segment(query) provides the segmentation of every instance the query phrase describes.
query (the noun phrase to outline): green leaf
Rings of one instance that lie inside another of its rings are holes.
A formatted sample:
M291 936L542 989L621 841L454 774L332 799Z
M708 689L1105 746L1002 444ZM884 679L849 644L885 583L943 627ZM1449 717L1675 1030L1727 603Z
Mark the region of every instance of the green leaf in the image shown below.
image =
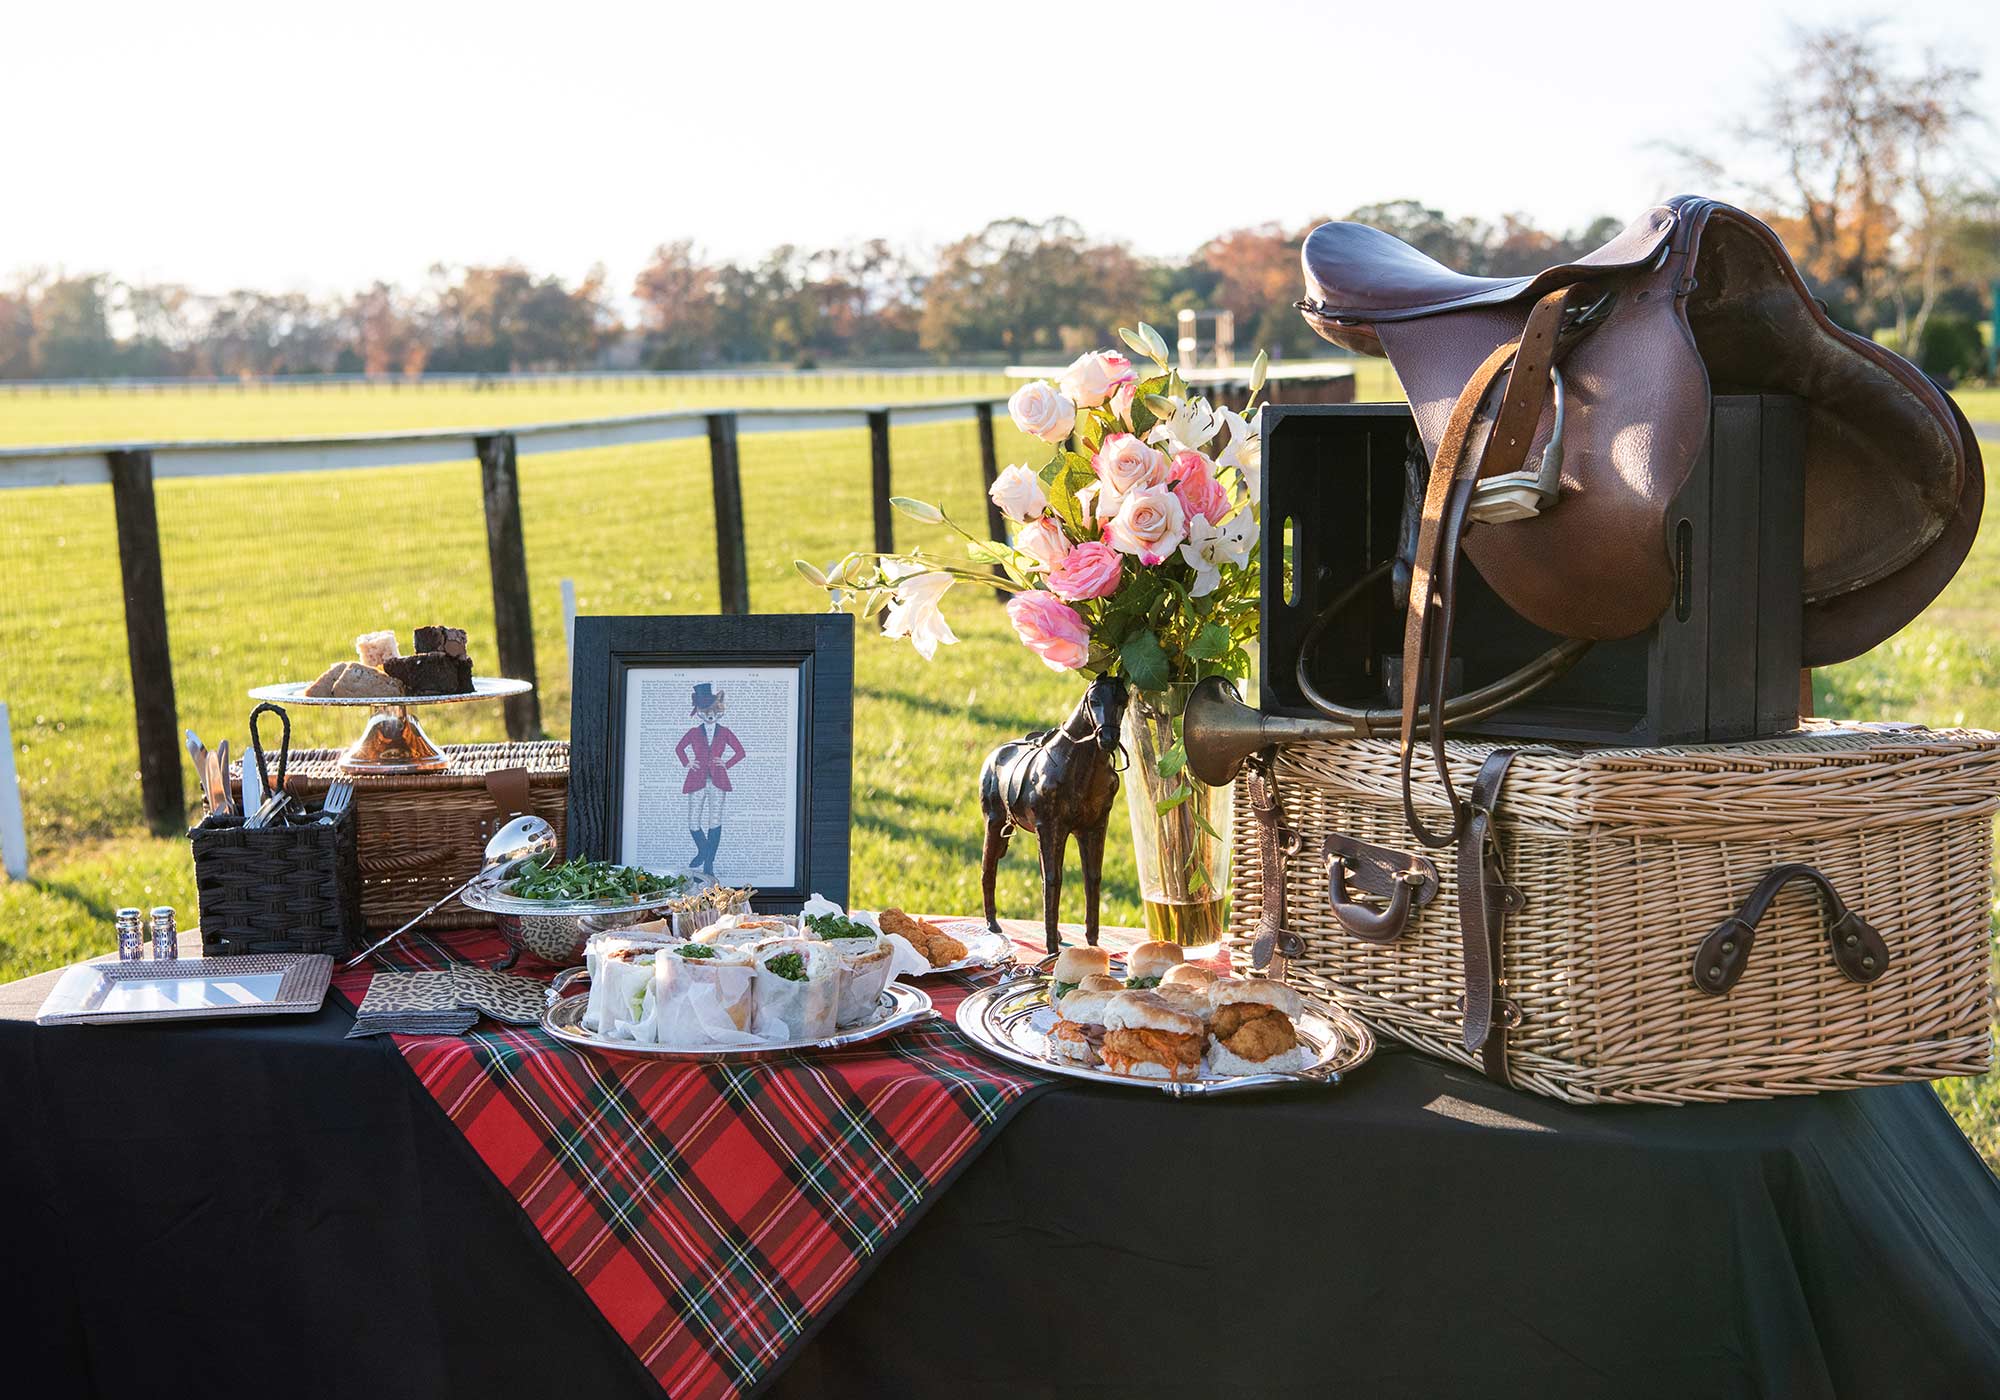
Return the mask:
M1058 446L1050 460L1039 469L1037 474L1046 487L1052 484L1063 471L1066 453L1066 448Z
M942 512L937 506L911 498L901 497L892 497L890 503L896 510L913 519L926 524L943 524L944 517Z
M1084 527L1085 511L1077 495L1097 479L1088 459L1077 453L1066 452L1059 455L1062 467L1059 473L1046 483L1051 508L1064 523L1073 537L1082 538L1087 534Z
M806 581L816 587L824 588L828 586L828 578L822 571L808 561L801 559L795 559L794 567Z
M1199 660L1211 660L1223 657L1232 649L1232 639L1229 627L1217 622L1210 622L1204 626L1186 650L1188 658Z
M1174 777L1185 769L1187 762L1187 756L1184 746L1180 743L1176 743L1157 758L1157 771L1162 778Z
M1193 794L1191 790L1184 790L1175 797L1160 800L1156 802L1156 813L1165 814L1186 803Z
M1120 648L1120 661L1128 678L1142 691L1165 691L1171 679L1166 655L1152 630L1141 630L1128 637Z

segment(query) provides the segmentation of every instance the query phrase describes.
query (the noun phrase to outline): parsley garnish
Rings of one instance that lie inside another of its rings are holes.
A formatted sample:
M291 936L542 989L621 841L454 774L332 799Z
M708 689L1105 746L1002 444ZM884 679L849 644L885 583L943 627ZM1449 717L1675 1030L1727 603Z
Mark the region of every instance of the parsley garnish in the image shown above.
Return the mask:
M808 981L803 956L796 952L786 952L770 959L764 965L767 970L784 979L799 982Z

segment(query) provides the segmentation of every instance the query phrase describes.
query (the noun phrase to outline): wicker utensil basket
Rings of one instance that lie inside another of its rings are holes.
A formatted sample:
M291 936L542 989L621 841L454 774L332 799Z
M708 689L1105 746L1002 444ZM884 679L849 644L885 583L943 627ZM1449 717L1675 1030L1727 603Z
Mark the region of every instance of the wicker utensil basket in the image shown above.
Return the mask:
M383 932L401 925L479 870L486 841L511 816L532 813L550 820L561 838L566 822L569 746L564 741L444 746L450 766L438 773L389 776L341 775L338 770L339 749L295 751L291 756L287 789L315 804L334 779L345 776L353 783L362 915L369 930ZM426 920L426 927L444 929L485 926L492 918L453 902Z
M310 821L247 830L240 817L210 815L190 831L204 957L286 953L343 955L356 946L364 926L354 813L348 809L330 823Z
M1419 850L1403 824L1397 745L1379 740L1324 741L1280 750L1271 771L1282 834L1283 928L1302 940L1271 971L1340 1003L1379 1031L1547 1096L1574 1102L1678 1102L1764 1097L1985 1072L1990 1063L1993 816L2000 803L2000 735L1976 731L1814 724L1798 737L1727 745L1647 749L1518 749L1492 816L1500 874L1508 908L1497 942L1469 954L1492 964L1493 1022L1502 1055L1467 1044L1464 1009L1470 938L1461 934L1458 852ZM1266 902L1265 854L1249 782L1240 783L1231 937L1248 942L1259 934ZM1403 859L1412 891L1399 934L1350 932L1395 902L1348 889L1345 925L1331 903L1371 855L1357 841L1383 847L1373 894L1394 892L1380 872ZM1457 787L1465 792L1496 744L1454 741L1448 751ZM1812 879L1787 882L1765 910L1744 905L1755 888L1781 880L1795 863L1810 866L1838 895L1820 896ZM1435 774L1421 776L1415 795L1425 822L1450 822ZM1868 950L1887 945L1886 969Z

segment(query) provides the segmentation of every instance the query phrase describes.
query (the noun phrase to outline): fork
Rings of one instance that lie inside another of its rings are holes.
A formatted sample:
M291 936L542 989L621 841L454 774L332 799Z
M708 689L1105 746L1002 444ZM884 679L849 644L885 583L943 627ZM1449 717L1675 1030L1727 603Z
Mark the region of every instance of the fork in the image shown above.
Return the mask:
M353 784L345 779L337 779L329 787L322 803L321 820L327 822L334 820L351 805L354 789Z

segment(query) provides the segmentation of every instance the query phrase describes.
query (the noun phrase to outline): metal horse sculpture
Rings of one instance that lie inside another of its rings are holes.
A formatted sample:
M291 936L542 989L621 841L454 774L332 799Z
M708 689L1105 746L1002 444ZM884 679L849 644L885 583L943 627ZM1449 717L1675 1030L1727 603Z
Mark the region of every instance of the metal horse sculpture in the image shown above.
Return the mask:
M982 873L985 919L990 930L999 931L995 905L996 871L1016 829L1035 833L1039 841L1047 947L1051 955L1060 949L1058 914L1067 841L1074 834L1082 860L1086 903L1086 940L1091 947L1098 943L1101 870L1106 831L1119 789L1119 737L1128 696L1123 678L1097 677L1062 726L999 745L987 758L980 774L980 799L986 823Z

